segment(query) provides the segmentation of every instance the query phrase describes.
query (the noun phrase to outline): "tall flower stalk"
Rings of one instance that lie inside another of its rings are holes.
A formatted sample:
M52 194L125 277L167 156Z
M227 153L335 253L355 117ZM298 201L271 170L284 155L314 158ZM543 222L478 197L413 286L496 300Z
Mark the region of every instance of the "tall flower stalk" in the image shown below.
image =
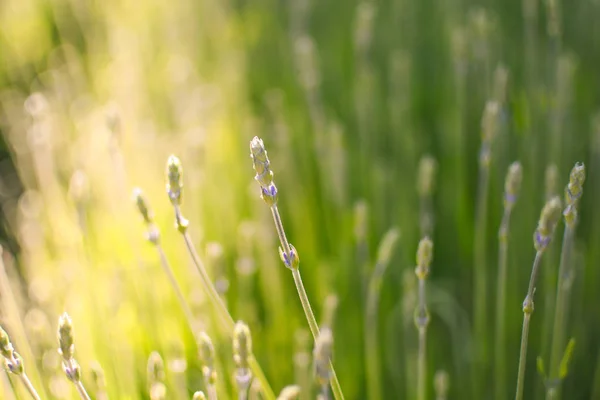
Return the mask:
M292 244L288 242L277 206L278 196L278 192L273 180L274 173L270 168L270 163L262 140L255 136L250 143L251 157L253 161L253 166L256 173L255 179L259 184L261 188L261 197L270 208L280 243L279 253L284 265L291 270L296 287L306 318L314 340L319 337L320 331L313 312L300 275L299 266L299 258L298 253ZM330 382L333 394L336 400L343 399L343 394L332 363L330 360L329 365L331 372L331 377Z
M556 399L560 394L560 376L561 362L565 338L565 325L573 280L572 251L576 226L578 219L578 214L577 210L580 199L583 193L583 184L585 180L585 168L583 163L576 163L571 171L569 183L565 189L565 195L566 207L563 212L565 224L556 292L556 300L550 362L550 382L558 382L558 385L548 384L546 400Z
M417 400L426 400L426 395L427 370L426 363L426 332L430 321L430 317L426 302L426 294L425 285L433 255L433 244L429 238L426 237L420 241L417 252L417 265L415 269L415 273L418 279L418 301L414 316L415 325L418 331L419 341L418 350L417 373Z
M188 232L189 221L182 214L181 207L183 192L183 168L179 159L172 154L167 161L166 174L167 181L166 190L174 210L177 230L181 233L194 265L199 272L204 289L220 321L222 327L228 334L232 334L234 330L234 321L208 274L205 267L194 246L191 237ZM268 382L260 366L254 357L250 357L248 361L249 366L255 378L259 381L261 389L266 400L276 400L275 395Z
M385 271L386 271L393 253L394 248L399 238L399 229L393 228L386 233L379 246L377 258L374 270L369 281L367 293L367 302L365 320L365 353L367 376L367 386L368 394L370 399L378 399L382 398L381 380L382 376L380 368L378 333L378 327L379 303L381 287Z
M476 204L474 248L474 296L473 300L474 324L474 336L478 345L476 349L476 359L479 364L478 368L487 369L487 344L488 340L487 317L488 292L487 287L487 251L486 238L487 226L489 181L491 158L491 147L498 128L498 118L500 106L496 101L488 101L483 114L481 124L482 138L479 156L479 166L478 189ZM478 390L479 381L482 377L476 378L476 393Z
M248 327L244 322L238 321L235 326L233 337L233 348L234 362L236 366L235 379L238 390L238 400L247 400L247 392L252 379L252 375L249 366L248 362L252 354L252 339L250 331Z
M506 387L506 352L505 325L506 289L508 253L508 239L511 213L519 193L522 179L522 168L520 162L514 162L509 168L505 182L504 203L504 212L499 232L499 258L497 284L496 323L495 348L495 394L497 400L502 400L507 398Z
M516 393L516 400L522 400L523 396L525 373L527 357L527 350L530 322L531 316L534 310L534 301L533 301L539 268L544 251L546 250L552 238L555 228L560 217L561 203L559 197L555 197L547 202L543 208L537 228L534 234L534 246L536 250L535 258L533 263L531 275L527 292L523 305L523 310L524 316L523 321L519 360L518 375Z

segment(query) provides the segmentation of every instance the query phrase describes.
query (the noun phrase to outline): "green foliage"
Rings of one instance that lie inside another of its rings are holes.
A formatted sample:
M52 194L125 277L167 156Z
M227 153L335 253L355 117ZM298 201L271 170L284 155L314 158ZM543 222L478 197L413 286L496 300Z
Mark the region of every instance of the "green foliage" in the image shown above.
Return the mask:
M299 350L293 337L308 324L292 278L278 256L279 240L268 205L276 204L287 238L280 255L301 277L317 321L323 321L324 300L333 295L339 300L331 326L335 372L348 400L369 397L367 379L386 398L415 398L418 338L412 322L416 301L414 250L425 235L435 243L435 255L427 281L427 392L433 394L435 381L446 398L490 398L494 390L494 331L499 228L504 210L505 172L515 160L521 163L506 191L518 192L506 238L505 339L506 393L512 393L517 376L523 300L535 251L531 239L544 203L567 187L577 196L585 178L585 192L569 212L574 228L566 265L568 290L560 313L564 338L575 337L578 349L553 333L563 220L544 254L529 337L528 357L551 360L551 346L560 350L540 378L533 367L526 370L524 399L542 399L548 382L557 380L570 398L591 398L600 366L597 359L600 325L597 309L600 280L600 215L594 207L600 193L600 79L599 3L520 0L478 2L450 0L325 1L221 0L62 2L58 1L6 0L0 6L0 176L1 232L9 232L5 248L6 277L0 275L0 320L21 356L32 384L46 399L75 397L75 389L66 384L57 350L55 321L65 310L72 317L81 380L94 398L148 399L147 362L155 350L164 361L164 377L155 386L155 397L191 398L199 389L208 395L195 337L201 330L211 337L214 350L210 375L220 399L237 396L232 330L223 329L223 310L215 310L218 294L233 320L244 320L252 333L251 370L259 363L276 394L295 382L304 400L311 389L297 378L308 375L296 356L312 354L311 348ZM216 290L208 294L185 248L194 245ZM22 387L0 380L0 398L21 395ZM270 157L256 141L250 160L248 144L255 135L261 137ZM368 301L369 281L377 285L376 301ZM585 163L586 171L568 175L576 161ZM129 194L135 185L145 190L136 194L138 211ZM433 375L442 369L449 384L441 385ZM539 228L554 229L555 212ZM97 371L103 371L102 384L93 384ZM474 330L476 311L482 328ZM249 398L260 390L251 384ZM169 280L160 266L169 265Z

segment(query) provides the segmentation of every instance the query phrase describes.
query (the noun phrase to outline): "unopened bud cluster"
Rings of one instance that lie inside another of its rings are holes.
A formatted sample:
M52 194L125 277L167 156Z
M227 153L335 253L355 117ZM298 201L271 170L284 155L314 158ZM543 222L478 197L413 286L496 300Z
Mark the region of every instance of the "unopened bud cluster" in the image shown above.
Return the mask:
M542 252L546 249L550 242L552 235L559 220L561 212L561 204L560 199L556 196L547 202L542 210L537 229L534 234L534 244L536 251Z
M271 207L277 204L278 194L277 189L273 181L273 172L270 168L270 162L263 142L260 138L254 137L250 143L251 157L253 161L253 167L256 172L255 180L258 182L261 188L261 198Z
M571 170L569 183L565 190L565 197L566 207L563 213L565 220L565 222L568 226L573 227L577 219L577 207L580 199L583 193L583 184L585 180L585 167L583 163L576 163L572 170Z
M9 337L2 327L0 327L0 353L4 358L4 363L7 370L12 373L16 375L20 375L24 373L23 361L21 357L14 349L11 342Z

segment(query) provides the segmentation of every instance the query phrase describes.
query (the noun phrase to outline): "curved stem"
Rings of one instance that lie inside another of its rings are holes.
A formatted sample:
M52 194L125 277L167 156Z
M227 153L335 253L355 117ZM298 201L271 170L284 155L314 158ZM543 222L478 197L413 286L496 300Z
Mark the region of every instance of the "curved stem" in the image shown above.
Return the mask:
M21 379L28 392L29 392L32 398L36 400L40 400L41 399L30 380L27 375L23 372L20 376Z
M539 267L543 252L539 250L536 254L533 265L528 289L523 308L524 316L519 360L519 364L517 385L516 396L516 400L522 400L523 396L525 372L526 366L527 347L528 341L529 327L531 315L534 307L533 299Z
M316 340L320 333L319 328L306 293L300 274L299 269L292 269L292 273L298 293L306 318L314 340ZM335 400L343 400L344 397L333 365L330 360L331 378L330 382L332 390Z
M175 293L180 304L180 306L187 320L191 330L194 332L196 325L194 317L192 312L175 277L172 269L167 259L163 249L161 245L157 243L155 246L157 251L159 255L161 265Z
M221 321L223 329L226 330L228 335L232 334L234 327L234 321L221 298L215 288L192 242L190 235L186 231L182 235L189 253L195 266L199 273L205 289L214 308L216 308L218 316ZM251 359L250 366L253 374L260 382L262 392L267 400L275 400L276 397L258 362L254 359ZM182 218L181 212L178 206L174 206L174 210L177 218Z

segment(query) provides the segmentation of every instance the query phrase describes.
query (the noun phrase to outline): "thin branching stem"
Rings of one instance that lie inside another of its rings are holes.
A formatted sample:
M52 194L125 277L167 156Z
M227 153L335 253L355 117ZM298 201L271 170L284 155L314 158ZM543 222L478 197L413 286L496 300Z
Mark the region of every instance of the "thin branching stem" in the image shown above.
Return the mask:
M543 251L537 251L536 254L533 265L528 290L523 306L524 315L522 333L520 350L518 376L516 394L516 400L523 400L523 395L526 364L527 350L530 320L534 305L533 299L540 262L542 257Z

